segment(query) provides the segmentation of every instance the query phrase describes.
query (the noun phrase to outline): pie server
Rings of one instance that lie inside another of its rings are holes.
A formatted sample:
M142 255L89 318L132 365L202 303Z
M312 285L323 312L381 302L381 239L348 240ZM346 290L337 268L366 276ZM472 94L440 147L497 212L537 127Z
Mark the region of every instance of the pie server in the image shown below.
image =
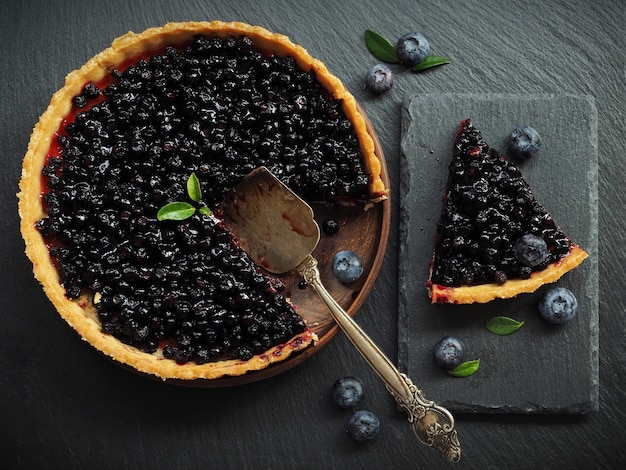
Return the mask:
M328 308L336 322L358 350L383 380L400 407L408 413L408 419L415 434L422 443L438 450L449 460L455 462L460 459L461 451L453 416L448 410L426 399L421 392L405 374L399 372L368 336L331 296L322 284L316 260L311 254L319 242L320 232L311 207L288 188L265 167L259 167L248 175L227 196L221 206L225 223L246 250L257 263L269 272L277 274L296 269L316 292Z

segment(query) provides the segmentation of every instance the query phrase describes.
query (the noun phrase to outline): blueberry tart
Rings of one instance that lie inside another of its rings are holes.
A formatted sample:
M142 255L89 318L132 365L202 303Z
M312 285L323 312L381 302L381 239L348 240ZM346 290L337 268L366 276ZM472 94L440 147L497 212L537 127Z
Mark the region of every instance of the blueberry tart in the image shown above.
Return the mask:
M462 122L455 143L441 215L437 227L434 253L427 286L433 303L484 303L499 298L510 298L522 293L533 292L544 284L554 282L567 272L578 266L588 255L559 228L550 214L537 200L517 167L484 141L480 132L468 118Z
M281 281L259 269L235 241L220 217L219 202L247 173L264 164L305 199L330 203L375 202L385 199L388 191L381 177L381 162L355 99L326 67L284 36L242 23L172 23L140 33L127 33L70 75L34 128L23 165L19 197L21 230L35 276L62 317L90 344L119 363L154 377L186 381L244 375L283 360L313 344L316 336L290 302ZM162 207L181 200L193 209L179 220L161 220L156 216ZM193 174L198 186L192 196L187 185Z

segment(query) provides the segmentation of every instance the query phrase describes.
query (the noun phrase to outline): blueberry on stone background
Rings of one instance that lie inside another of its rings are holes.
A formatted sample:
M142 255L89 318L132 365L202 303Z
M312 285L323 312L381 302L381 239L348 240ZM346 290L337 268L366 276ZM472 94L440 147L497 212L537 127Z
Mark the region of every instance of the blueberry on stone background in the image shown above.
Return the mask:
M541 143L541 138L538 132L533 128L529 126L522 126L513 130L509 136L507 144L507 151L509 155L522 160L526 160L536 155L540 149Z
M337 380L333 386L332 391L332 397L334 402L339 406L343 408L351 408L357 405L364 398L364 386L362 381L358 378L350 376L345 376Z
M380 427L380 422L377 416L372 412L365 410L359 410L354 412L347 424L347 430L350 436L355 440L359 442L367 441L373 439L378 434Z
M463 342L458 338L451 336L445 336L435 345L434 352L435 360L438 366L448 370L453 369L462 363L465 349Z
M430 48L429 41L420 33L412 32L404 35L398 39L396 46L396 50L398 58L403 64L410 66L416 65L425 59L430 52Z
M569 289L562 287L554 287L546 292L540 300L538 306L541 317L548 322L554 324L561 324L569 321L575 317L578 305L576 297Z
M392 70L387 66L383 64L377 64L370 68L366 76L366 88L377 94L384 93L392 88L394 81L394 76Z

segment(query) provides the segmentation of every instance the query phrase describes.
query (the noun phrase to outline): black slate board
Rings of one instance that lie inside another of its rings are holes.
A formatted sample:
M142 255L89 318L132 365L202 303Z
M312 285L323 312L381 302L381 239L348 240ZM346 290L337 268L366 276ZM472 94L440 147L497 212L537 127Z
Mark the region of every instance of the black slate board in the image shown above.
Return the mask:
M430 398L456 412L562 413L577 414L598 410L598 272L597 255L598 209L597 114L592 98L585 96L562 95L428 94L406 99L403 106L399 289L399 365ZM537 313L536 303L547 286L532 294L525 294L509 300L497 300L485 305L431 305L425 288L436 226L441 206L453 142L461 120L471 117L489 144L500 150L510 131L519 125L529 125L537 129L542 138L542 147L535 159L518 164L538 200L547 208L566 233L591 255L575 270L565 275L557 284L567 287L577 295L579 306L578 316L566 325L555 326L544 322ZM433 345L447 333L462 338L467 348L467 360L481 358L480 370L469 378L454 378L435 365L432 354ZM509 336L494 336L484 326L485 321L494 315L505 315L526 322L521 329Z

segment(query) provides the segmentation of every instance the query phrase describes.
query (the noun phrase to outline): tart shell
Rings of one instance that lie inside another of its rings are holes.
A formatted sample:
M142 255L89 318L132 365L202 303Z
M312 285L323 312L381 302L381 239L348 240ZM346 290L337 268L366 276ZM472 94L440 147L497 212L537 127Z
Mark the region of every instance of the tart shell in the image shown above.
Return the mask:
M535 272L527 279L515 279L509 280L502 284L491 283L471 286L447 287L442 285L429 283L427 287L432 303L452 303L457 304L486 303L498 298L503 299L512 298L520 294L534 292L543 285L555 282L566 273L577 267L588 255L583 249L576 245L572 245L572 248L567 256L557 262L550 265L544 270Z
M366 170L370 175L370 197L373 202L386 199L388 191L382 177L382 163L376 155L374 141L368 132L364 119L354 98L338 79L330 73L322 62L311 57L305 49L293 43L285 36L271 32L263 28L242 23L215 22L200 22L169 23L162 27L152 28L138 34L130 32L113 41L111 46L93 57L80 68L68 74L63 87L54 94L48 107L33 130L23 164L18 196L18 209L21 220L20 228L25 244L25 252L33 264L34 275L43 287L45 293L63 318L85 341L110 358L139 372L160 378L188 381L199 379L215 379L226 376L238 376L265 368L273 363L285 360L291 355L306 348L317 340L316 335L309 329L286 342L248 360L225 360L198 365L194 363L179 365L175 361L163 358L160 352L149 354L124 344L110 335L103 333L91 298L85 295L76 300L68 300L42 236L34 224L45 215L41 199L41 171L56 133L72 109L72 98L80 93L86 83L100 81L114 68L128 60L156 50L166 45L176 45L188 42L197 34L222 37L248 35L259 48L280 56L291 55L303 71L313 70L322 86L337 99L342 101L345 113L352 123L358 136Z

